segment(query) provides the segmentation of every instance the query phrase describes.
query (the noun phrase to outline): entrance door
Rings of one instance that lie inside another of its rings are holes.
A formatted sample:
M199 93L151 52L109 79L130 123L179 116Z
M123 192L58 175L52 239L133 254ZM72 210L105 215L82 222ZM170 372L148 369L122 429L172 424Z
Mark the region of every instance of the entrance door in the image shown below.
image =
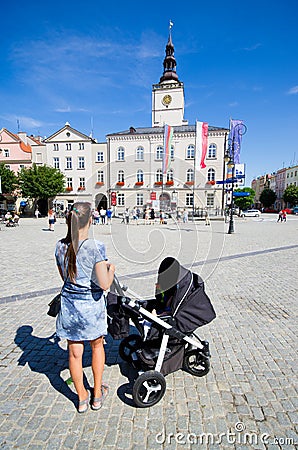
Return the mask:
M164 193L159 196L160 203L160 209L163 211L169 211L171 209L171 205L170 196L168 193Z
M103 209L107 210L108 206L108 201L106 195L100 193L96 195L95 200L95 208L99 211L103 206Z

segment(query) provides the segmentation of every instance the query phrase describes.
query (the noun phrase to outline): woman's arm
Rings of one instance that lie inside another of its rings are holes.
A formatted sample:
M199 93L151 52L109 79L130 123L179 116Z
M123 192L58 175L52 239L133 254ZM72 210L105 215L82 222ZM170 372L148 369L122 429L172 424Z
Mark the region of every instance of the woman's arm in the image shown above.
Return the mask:
M64 280L63 273L61 268L59 264L57 267L58 267L58 270L61 277L64 282Z
M115 267L114 265L109 263L106 261L102 261L95 264L95 271L98 282L100 286L103 290L108 290L111 285L113 281L114 277Z

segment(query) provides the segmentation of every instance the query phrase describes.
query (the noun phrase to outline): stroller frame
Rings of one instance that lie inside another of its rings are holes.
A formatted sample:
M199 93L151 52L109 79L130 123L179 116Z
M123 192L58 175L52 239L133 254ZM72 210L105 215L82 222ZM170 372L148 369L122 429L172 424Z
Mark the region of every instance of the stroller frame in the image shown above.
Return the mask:
M170 337L176 338L182 343L181 348L183 347L183 343L188 344L185 350L184 368L193 375L202 377L209 372L210 365L209 360L210 356L209 349L209 343L200 339L196 334L192 333L191 336L178 330L173 324L173 316L162 315L162 318L153 314L142 306L142 301L128 298L115 275L113 284L115 289L121 298L122 305L127 307L138 315L157 325L162 328L163 333L155 367L149 370L145 370L138 368L138 376L135 381L133 388L133 398L136 405L143 408L152 406L160 401L165 392L166 386L165 378L161 371ZM126 344L130 338L137 337L139 335L130 335L122 341L119 348L119 353L126 361L131 362L134 366L138 359L137 351L140 349L139 342L135 345L129 346L128 350L129 354L125 354ZM191 282L181 301L182 302L189 290L192 283L192 279ZM195 336L195 340L192 336Z

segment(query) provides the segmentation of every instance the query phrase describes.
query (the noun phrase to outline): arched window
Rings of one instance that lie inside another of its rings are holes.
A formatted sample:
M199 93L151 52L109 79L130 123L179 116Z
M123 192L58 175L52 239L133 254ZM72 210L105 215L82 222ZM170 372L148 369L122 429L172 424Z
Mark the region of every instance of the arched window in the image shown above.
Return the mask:
M167 181L173 181L173 169L170 169L167 173Z
M117 160L120 161L124 161L125 151L123 147L119 147L117 151Z
M144 175L142 170L140 168L137 172L137 182L143 182L144 180Z
M192 169L188 169L186 175L186 181L189 182L193 182L194 180L194 170Z
M173 160L174 160L174 147L172 144L170 151L170 159Z
M144 160L144 148L141 146L139 146L136 151L136 160L141 161L139 160Z
M163 176L161 168L160 170L159 168L156 172L156 182L162 182L163 180Z
M215 170L212 168L211 167L208 171L207 175L207 179L208 183L210 181L215 181Z
M216 144L213 143L209 145L208 150L207 158L215 159L217 156L217 148Z
M162 146L158 146L156 150L156 160L162 160L163 156L163 148Z
M124 172L123 170L119 170L118 172L118 176L117 177L118 182L124 182Z
M195 153L195 147L194 145L190 145L187 147L186 158L187 159L194 159Z

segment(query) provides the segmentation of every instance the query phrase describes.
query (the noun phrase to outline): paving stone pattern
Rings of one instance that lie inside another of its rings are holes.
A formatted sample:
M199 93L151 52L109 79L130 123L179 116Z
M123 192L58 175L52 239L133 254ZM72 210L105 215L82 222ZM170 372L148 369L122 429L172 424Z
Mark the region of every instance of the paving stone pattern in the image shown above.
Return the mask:
M174 256L205 278L207 291L217 312L217 320L198 330L199 335L209 341L212 355L210 372L206 377L197 378L181 370L166 376L167 388L164 398L152 408L140 409L134 406L131 395L134 372L118 355L119 342L106 337L106 363L104 379L110 386L110 393L101 411L79 415L74 407L77 398L69 378L66 343L55 337L55 320L46 315L48 302L61 285L53 257L55 242L65 234L63 219L58 222L54 233L47 231L46 219L22 219L18 228L1 228L1 282L0 305L1 317L0 370L0 449L157 449L297 449L297 291L298 217L289 217L287 223L276 223L276 217L265 214L260 218L235 219L235 234L227 235L227 224L216 220L207 228L203 222L179 224L170 221L167 225L126 225L114 220L112 226L92 226L92 235L104 241L111 261L115 262L121 281L129 285L129 295L146 298L153 295L158 265L165 256ZM87 382L92 386L91 353L87 343L83 365Z

